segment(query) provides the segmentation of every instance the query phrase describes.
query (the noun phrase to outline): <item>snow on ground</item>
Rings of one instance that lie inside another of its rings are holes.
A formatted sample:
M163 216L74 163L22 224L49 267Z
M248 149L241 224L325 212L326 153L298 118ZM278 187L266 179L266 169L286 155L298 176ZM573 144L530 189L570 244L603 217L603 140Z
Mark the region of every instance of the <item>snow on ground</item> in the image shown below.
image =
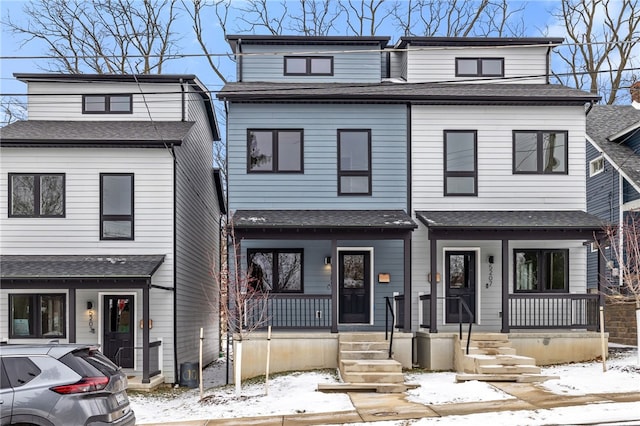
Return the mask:
M129 392L131 405L136 414L137 424L187 421L191 420L342 411L355 409L347 395L340 393L324 393L316 391L318 383L332 383L338 380L336 373L328 370L292 373L270 377L267 396L264 380L249 380L243 383L241 397L236 399L234 385L226 385L226 359L220 359L205 369L203 374L204 392L203 402L199 402L199 389L176 388L159 390L151 393ZM607 362L607 371L603 372L602 364L597 362L569 364L543 368L543 374L559 376L559 379L547 381L542 386L549 391L562 395L577 395L596 393L640 392L640 370L636 348L609 348L613 356ZM546 410L501 412L425 419L408 422L377 422L376 426L425 425L435 424L442 425L458 424L527 425L593 423L609 421L627 421L640 412L640 402L601 405L596 404ZM420 388L407 392L407 399L413 402L428 404L436 404L498 400L513 398L488 384L480 382L455 383L455 374L450 372L430 373L407 373L407 381L421 384Z

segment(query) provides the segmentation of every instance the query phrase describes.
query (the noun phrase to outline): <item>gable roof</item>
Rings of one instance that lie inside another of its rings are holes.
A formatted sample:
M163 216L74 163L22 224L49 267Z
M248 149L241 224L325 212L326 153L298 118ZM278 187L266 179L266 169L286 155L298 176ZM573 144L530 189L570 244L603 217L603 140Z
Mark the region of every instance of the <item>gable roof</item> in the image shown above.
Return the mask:
M172 145L180 145L191 129L193 122L141 121L62 121L40 120L27 120L12 123L0 129L0 146L19 146L23 147L60 146L125 147L151 147L162 148Z
M577 105L598 101L600 97L587 92L560 85L544 84L481 84L443 83L394 83L390 82L376 83L295 83L238 82L226 84L217 95L218 99L231 101L268 102L297 101L308 102L349 102L394 103L443 104L469 105L478 104Z
M624 144L627 137L640 132L640 111L629 105L595 105L587 116L587 137L595 146L605 153L612 163L630 180L637 186L640 185L640 155Z
M405 48L408 46L471 46L514 46L518 45L522 46L541 45L550 45L552 46L561 44L564 40L563 38L549 38L543 37L539 38L529 37L514 37L510 38L496 37L431 37L407 36L402 38L396 43L395 48Z
M210 92L198 78L192 74L74 74L52 73L13 73L14 77L19 80L27 83L31 81L72 83L75 82L115 82L138 83L168 83L177 84L186 83L200 95L203 100L214 141L220 141L221 137Z

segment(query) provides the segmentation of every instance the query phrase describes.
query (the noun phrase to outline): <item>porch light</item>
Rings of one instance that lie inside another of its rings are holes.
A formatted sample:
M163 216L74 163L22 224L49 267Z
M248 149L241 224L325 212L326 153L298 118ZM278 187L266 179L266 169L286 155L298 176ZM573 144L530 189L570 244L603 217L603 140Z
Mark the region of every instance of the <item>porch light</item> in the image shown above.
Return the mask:
M94 313L93 306L93 302L91 301L87 301L86 304L89 320L88 322L89 328L90 333L95 333L94 323L93 319Z
M324 259L324 264L327 265L331 265L331 256L325 256Z

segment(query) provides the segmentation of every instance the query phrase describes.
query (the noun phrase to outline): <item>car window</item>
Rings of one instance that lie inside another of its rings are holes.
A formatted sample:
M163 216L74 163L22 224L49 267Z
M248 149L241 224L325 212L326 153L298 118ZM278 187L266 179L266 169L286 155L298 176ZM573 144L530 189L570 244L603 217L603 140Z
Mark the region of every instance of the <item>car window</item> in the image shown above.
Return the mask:
M8 378L5 371L4 364L2 358L0 358L0 389L6 389L11 388Z
M3 357L3 363L10 385L15 388L22 386L32 380L42 372L30 359L23 357Z
M84 349L76 350L64 356L59 360L83 377L94 377L98 375L103 375L109 377L115 374L120 369L115 365L109 359L100 352L96 350L86 348Z

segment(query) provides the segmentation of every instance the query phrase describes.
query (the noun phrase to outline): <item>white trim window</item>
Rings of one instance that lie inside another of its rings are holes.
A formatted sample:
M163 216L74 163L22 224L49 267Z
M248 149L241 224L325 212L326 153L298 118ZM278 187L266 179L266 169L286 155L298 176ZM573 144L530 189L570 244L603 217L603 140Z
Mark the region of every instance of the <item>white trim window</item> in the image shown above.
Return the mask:
M604 171L604 158L602 155L590 161L589 166L589 176L591 177L601 173Z

